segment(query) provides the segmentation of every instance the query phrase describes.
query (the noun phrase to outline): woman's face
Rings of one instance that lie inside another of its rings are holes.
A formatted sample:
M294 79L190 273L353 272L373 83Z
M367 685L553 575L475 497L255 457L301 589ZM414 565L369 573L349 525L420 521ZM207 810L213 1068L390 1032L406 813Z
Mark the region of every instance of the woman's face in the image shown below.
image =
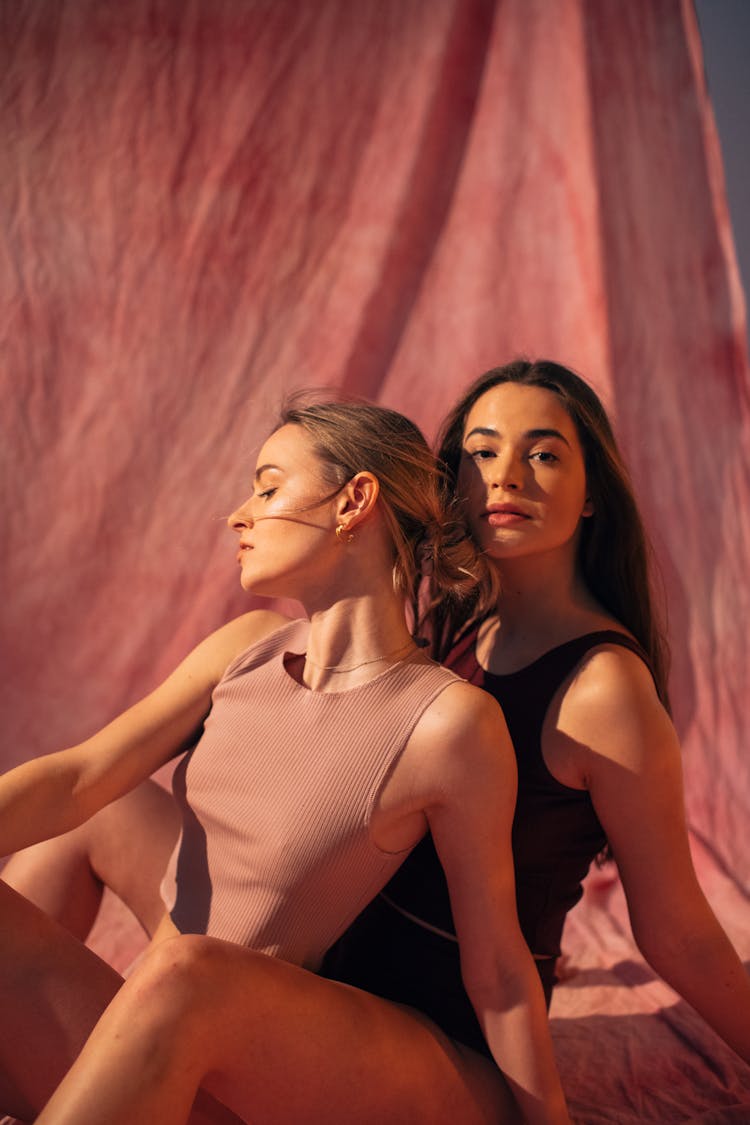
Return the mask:
M240 535L240 544L237 557L241 568L241 583L244 589L267 596L301 598L312 582L324 581L328 547L335 550L336 499L329 481L324 478L323 466L306 431L300 426L288 424L273 433L264 444L258 456L253 493L228 519L229 526Z
M473 536L490 557L500 560L556 551L575 552L580 519L594 510L587 498L584 459L576 427L557 395L543 388L507 383L489 389L472 407L466 419L458 481L458 488Z

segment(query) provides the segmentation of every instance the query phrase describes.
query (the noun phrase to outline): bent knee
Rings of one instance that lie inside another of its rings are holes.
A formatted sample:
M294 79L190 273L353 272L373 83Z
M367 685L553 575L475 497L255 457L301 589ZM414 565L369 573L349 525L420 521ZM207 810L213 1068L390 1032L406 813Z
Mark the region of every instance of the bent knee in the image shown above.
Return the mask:
M215 1001L225 988L230 989L236 980L239 961L245 974L255 969L260 976L264 967L273 960L261 953L218 939L202 935L183 934L165 939L148 952L129 981L133 986L132 990L159 996L163 1000L170 998L176 1003L186 996L192 1005Z
M182 935L166 939L149 951L123 987L117 999L115 1018L123 1031L136 1026L141 1037L155 1042L165 1037L184 1045L198 1039L207 1047L214 1033L219 1034L226 1015L235 1011L239 975L245 985L252 980L251 996L260 1002L272 990L263 983L272 979L272 973L263 973L263 967L273 960L262 954L215 939L196 935ZM268 1004L249 1004L248 1019L252 1011L262 1012Z
M199 970L200 953L193 951L192 942L181 937L174 937L165 940L145 954L119 993L113 1014L121 1026L128 1027L132 1022L137 1024L142 1035L147 1029L160 1034L177 1027L184 1027L193 1013L203 1008L203 994L207 991L201 980L206 975Z

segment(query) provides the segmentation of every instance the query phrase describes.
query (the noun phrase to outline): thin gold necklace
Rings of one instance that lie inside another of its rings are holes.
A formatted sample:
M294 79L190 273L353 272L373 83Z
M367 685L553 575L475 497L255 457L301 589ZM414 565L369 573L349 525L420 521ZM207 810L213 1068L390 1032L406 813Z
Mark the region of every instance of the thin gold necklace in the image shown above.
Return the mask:
M331 665L321 665L312 660L309 655L305 655L305 661L317 670L326 671L330 671L336 673L344 673L352 671L368 665L394 658L402 654L406 654L409 649L418 647L411 637L406 644L391 652L349 666Z

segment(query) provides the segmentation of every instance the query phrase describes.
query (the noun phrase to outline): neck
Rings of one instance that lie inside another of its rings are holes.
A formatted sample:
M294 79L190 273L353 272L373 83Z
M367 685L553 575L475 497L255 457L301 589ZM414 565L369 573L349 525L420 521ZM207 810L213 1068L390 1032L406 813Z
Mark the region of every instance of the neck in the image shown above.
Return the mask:
M340 598L332 605L309 612L310 627L304 680L308 687L319 690L329 685L335 690L373 679L393 663L410 657L416 650L407 627L402 599L390 590L388 598L378 594Z
M551 648L584 633L597 629L611 627L614 623L593 598L581 580L571 555L561 557L559 552L554 559L544 555L512 559L495 560L502 590L496 604L496 617L490 616L480 627L476 649L481 665L500 674L514 671L529 664Z
M602 611L581 580L573 557L554 553L515 559L497 560L501 591L496 606L505 640L510 641L515 634L542 637L555 634L560 627L565 628L568 623L574 628L588 618L601 617Z

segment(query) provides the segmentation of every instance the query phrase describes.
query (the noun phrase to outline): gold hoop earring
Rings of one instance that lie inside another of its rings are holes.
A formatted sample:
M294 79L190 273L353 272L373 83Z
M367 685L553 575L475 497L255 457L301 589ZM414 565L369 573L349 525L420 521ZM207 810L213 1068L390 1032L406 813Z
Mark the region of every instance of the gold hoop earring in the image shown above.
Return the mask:
M335 533L338 540L342 543L349 543L353 542L355 537L353 533L347 529L343 523L336 526Z

